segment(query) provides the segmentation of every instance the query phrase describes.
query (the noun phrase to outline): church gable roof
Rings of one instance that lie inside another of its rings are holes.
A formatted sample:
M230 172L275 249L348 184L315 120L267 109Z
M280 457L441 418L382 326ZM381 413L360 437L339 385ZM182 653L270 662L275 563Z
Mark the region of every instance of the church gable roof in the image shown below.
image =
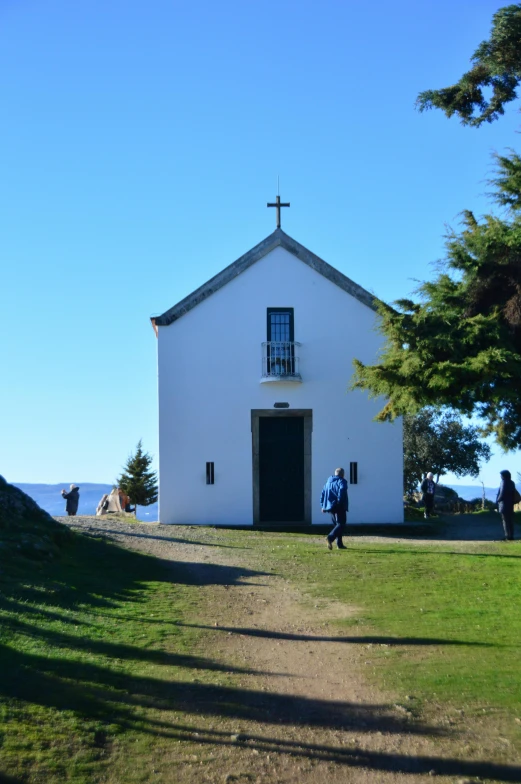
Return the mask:
M285 233L278 227L275 231L246 253L208 281L164 313L151 319L154 326L168 326L268 254L277 247L282 247L320 274L371 309L376 310L375 300L374 296Z

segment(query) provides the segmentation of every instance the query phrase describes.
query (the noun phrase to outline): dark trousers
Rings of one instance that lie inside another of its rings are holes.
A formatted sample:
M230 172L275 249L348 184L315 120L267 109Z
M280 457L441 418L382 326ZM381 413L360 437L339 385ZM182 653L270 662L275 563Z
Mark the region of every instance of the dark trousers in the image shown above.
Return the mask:
M430 493L425 493L423 499L424 500L425 516L428 517L432 514L434 505L434 495Z
M501 515L504 531L506 539L510 540L514 539L513 511L513 510L511 511L502 511Z
M343 546L342 536L346 534L345 528L347 520L347 514L346 510L337 510L332 513L332 521L334 526L327 538L332 543L336 538L338 546Z

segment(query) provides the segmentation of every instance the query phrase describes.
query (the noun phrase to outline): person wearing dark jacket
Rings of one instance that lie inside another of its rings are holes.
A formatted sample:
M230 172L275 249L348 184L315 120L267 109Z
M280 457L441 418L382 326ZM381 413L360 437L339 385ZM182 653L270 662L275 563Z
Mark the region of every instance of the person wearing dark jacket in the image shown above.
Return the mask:
M80 488L71 483L69 493L62 489L61 493L62 497L66 500L66 511L68 516L72 516L76 515L78 509L79 499L79 489Z
M421 484L422 498L424 505L424 518L429 518L433 511L434 505L435 487L433 472L429 472Z
M345 525L347 520L348 502L347 482L344 477L344 468L337 468L334 475L328 478L321 493L321 501L322 513L331 513L334 527L327 538L327 543L328 549L332 550L332 543L336 538L338 549L346 549L341 538L345 532Z
M514 498L516 487L511 477L511 473L507 470L502 470L500 474L502 478L501 484L497 494L496 502L498 505L498 510L501 516L506 540L514 540L514 535L513 517L515 500Z

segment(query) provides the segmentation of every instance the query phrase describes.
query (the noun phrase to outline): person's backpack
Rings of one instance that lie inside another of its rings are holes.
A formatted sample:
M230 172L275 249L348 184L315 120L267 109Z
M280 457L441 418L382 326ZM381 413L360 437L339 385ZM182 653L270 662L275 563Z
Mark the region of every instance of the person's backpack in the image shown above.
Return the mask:
M513 498L514 504L518 504L521 503L521 496L517 489L518 488L514 488Z

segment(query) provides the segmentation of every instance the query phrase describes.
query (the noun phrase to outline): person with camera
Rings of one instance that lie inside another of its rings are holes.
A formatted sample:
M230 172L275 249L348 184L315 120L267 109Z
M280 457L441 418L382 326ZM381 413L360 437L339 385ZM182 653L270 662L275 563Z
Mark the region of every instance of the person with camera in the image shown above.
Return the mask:
M71 483L69 492L62 490L61 493L62 497L66 500L66 511L68 516L75 516L77 512L78 508L79 500L79 487Z

